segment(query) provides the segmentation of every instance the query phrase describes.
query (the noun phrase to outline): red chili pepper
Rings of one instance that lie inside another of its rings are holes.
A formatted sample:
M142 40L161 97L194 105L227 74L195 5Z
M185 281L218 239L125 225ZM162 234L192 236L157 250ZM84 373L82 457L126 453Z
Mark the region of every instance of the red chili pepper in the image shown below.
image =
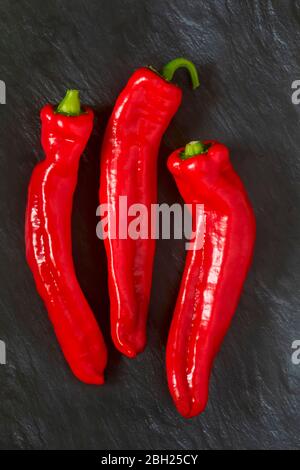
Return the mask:
M205 230L203 248L188 251L184 272L167 343L167 373L169 388L178 411L185 417L194 417L205 409L208 397L209 379L213 361L229 326L238 302L246 275L251 261L255 237L255 221L253 211L242 183L230 163L228 149L218 142L193 142L171 154L168 160L168 167L174 177L179 190L185 202L191 204L194 210L195 204L204 204Z
M47 105L41 110L42 132L41 142L47 159L37 165L30 180L26 218L26 252L28 263L33 273L38 291L45 303L59 342L67 361L75 375L84 382L94 384L104 383L103 372L107 359L106 349L101 332L90 308L81 290L76 277L72 258L71 217L73 194L76 186L79 160L91 133L93 124L93 112L88 107L81 111L78 92L70 89L56 110L51 105Z
M110 213L108 219L108 239L104 240L107 254L112 336L116 347L125 355L131 358L144 349L146 340L146 324L151 285L155 240L151 238L134 240L130 238L114 237L113 220L119 221L120 214L119 197L126 196L128 207L137 203L147 206L149 216L152 204L156 202L157 194L157 155L161 139L172 118L180 105L182 94L180 87L169 83L178 67L185 67L189 71L194 89L199 85L197 72L194 65L185 59L176 59L164 67L161 76L151 68L140 68L132 76L118 98L107 127L102 148L101 164L100 203L110 205ZM117 227L117 235L122 223L127 233L127 220L122 220ZM148 221L150 227L150 216Z

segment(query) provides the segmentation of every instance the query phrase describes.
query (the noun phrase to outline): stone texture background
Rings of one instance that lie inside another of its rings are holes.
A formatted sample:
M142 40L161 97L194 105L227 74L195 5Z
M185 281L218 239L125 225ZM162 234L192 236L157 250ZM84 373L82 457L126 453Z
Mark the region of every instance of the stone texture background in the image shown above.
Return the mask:
M291 82L300 78L300 1L286 0L88 0L53 0L49 2L0 0L0 77L7 85L7 104L0 107L0 339L7 343L8 364L0 367L0 448L9 449L300 449L300 367L291 363L292 342L300 338L299 303L299 201L300 107L291 103ZM133 361L121 357L109 343L108 302L104 247L95 234L99 167L98 154L106 122L116 97L135 68L149 63L158 68L175 56L185 56L197 63L202 87L196 92L191 92L184 71L176 74L176 80L184 89L183 104L164 137L159 157L159 201L171 203L181 200L165 164L168 153L194 138L216 138L231 147L233 163L248 189L257 217L257 241L254 261L234 321L215 364L208 407L203 416L187 421L177 414L167 390L164 361L166 337L184 262L184 241L158 241L149 322L149 342L146 352ZM105 333L109 346L110 358L104 387L94 388L80 383L73 377L63 359L42 303L36 292L31 274L25 262L23 229L27 187L33 167L43 157L39 141L39 110L45 102L58 102L68 87L80 88L83 101L98 112L94 132L81 163L73 217L74 253L78 275L84 291Z

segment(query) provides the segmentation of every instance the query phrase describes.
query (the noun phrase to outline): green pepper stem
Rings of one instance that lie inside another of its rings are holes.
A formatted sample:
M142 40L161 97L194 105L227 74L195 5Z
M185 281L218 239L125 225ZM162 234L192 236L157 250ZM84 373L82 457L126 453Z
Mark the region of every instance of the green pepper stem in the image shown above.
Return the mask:
M66 94L62 101L59 104L56 109L57 113L69 116L78 116L82 113L79 95L79 91L77 90L67 90Z
M175 72L180 68L185 68L188 70L192 84L193 89L196 89L199 85L199 79L197 70L194 64L190 61L184 58L178 58L171 61L164 66L162 70L161 74L165 80L170 81L172 80Z
M207 153L208 150L210 146L210 144L204 144L203 142L199 141L192 141L187 144L186 145L184 151L180 153L180 157L182 160L186 160L195 156Z

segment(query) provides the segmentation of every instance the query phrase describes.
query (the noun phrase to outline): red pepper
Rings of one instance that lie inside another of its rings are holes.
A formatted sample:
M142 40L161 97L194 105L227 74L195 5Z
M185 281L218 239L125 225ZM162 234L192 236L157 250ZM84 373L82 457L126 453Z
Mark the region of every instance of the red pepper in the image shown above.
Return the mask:
M188 251L184 272L167 343L167 373L169 388L178 411L186 418L195 416L205 409L208 397L209 379L213 362L236 309L243 285L251 260L255 237L255 221L252 208L242 183L230 163L228 149L218 142L193 142L171 154L168 160L168 168L173 175L179 190L185 202L192 205L194 210L195 204L204 204L205 230L203 248Z
M81 290L76 277L72 258L71 217L73 194L76 186L79 160L91 133L93 124L93 112L88 107L81 111L77 90L69 90L66 96L56 110L50 105L46 105L41 111L42 131L41 139L46 159L37 165L33 172L29 187L28 200L26 215L26 250L27 260L34 276L38 291L45 303L56 334L66 359L75 375L84 382L94 384L103 384L103 372L107 359L106 349L101 332L90 308Z
M100 203L110 205L110 214L108 218L108 239L104 239L108 262L108 274L110 301L112 337L117 348L128 357L133 357L144 349L146 340L146 324L151 285L155 240L150 236L146 239L114 238L112 219L119 221L120 214L119 197L126 196L128 207L138 203L146 206L150 215L151 204L156 203L157 193L157 156L161 138L181 103L182 92L179 86L169 83L178 67L188 68L194 89L199 85L196 69L192 63L184 59L176 59L164 67L161 75L150 68L140 68L132 76L117 100L107 127L102 148L101 163ZM127 231L127 221L123 221L123 227ZM117 234L120 228L120 224L117 228Z

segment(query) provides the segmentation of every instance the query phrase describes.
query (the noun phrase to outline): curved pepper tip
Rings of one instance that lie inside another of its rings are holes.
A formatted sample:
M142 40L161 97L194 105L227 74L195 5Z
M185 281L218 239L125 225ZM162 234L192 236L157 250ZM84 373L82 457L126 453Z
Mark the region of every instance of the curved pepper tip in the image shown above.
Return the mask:
M79 374L74 372L75 376L82 382L91 385L103 385L105 382L104 375L96 372L95 373L87 374L88 375L84 374L79 373Z
M129 358L133 359L134 358L139 354L137 353L143 352L141 351L145 348L137 348L130 344L124 344L124 342L121 346L119 343L116 345L120 352Z
M128 338L127 335L124 339L124 337L120 338L120 336L116 336L114 331L112 331L112 335L114 343L116 347L121 353L129 358L134 358L145 349L146 341L145 337L140 338L137 334L134 338L132 337Z
M77 378L79 380L84 383L91 385L100 385L104 384L105 380L103 370L100 364L93 364L89 361L90 362L83 362L77 359L75 364L73 360L72 363L69 361L72 371ZM106 359L104 363L106 366Z
M179 398L173 396L174 402L177 409L181 416L187 419L193 418L201 414L205 411L207 405L208 399L208 387L204 394L201 398L197 400L190 397L188 399L183 397Z

